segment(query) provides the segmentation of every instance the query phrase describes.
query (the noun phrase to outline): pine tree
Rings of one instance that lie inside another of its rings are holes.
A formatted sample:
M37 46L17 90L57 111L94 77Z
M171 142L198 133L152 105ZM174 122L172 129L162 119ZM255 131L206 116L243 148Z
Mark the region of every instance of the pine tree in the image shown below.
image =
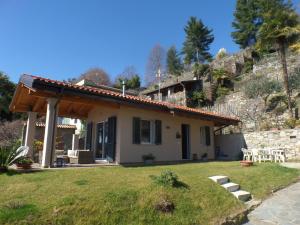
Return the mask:
M247 48L245 47L251 46L256 43L257 39L257 34L260 27L262 23L262 20L260 10L260 1L258 0L237 0L236 5L236 9L234 13L234 20L232 23L233 29L234 27L235 31L231 33L232 37L237 44L242 48Z
M186 64L197 63L202 63L210 59L211 59L211 54L209 53L210 45L213 41L214 39L213 33L212 35L212 30L205 26L201 20L199 20L195 17L191 17L184 29L184 30L186 34L186 39L183 45L183 52L185 55L184 59Z
M177 76L180 76L183 70L183 66L181 60L181 59L178 54L175 46L172 46L167 52L167 70L169 74Z
M262 3L262 15L264 23L261 26L258 33L258 40L257 45L258 49L263 49L267 46L271 46L276 48L281 61L284 85L288 100L288 105L290 116L292 116L291 93L290 94L289 82L286 59L286 50L289 46L293 46L299 40L300 32L300 28L299 17L293 8L291 1L279 0L263 0Z

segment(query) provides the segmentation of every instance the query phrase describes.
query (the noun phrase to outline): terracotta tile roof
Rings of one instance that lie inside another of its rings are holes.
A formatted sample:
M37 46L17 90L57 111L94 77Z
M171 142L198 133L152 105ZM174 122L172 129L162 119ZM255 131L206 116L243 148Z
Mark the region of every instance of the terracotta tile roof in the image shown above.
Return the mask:
M212 118L219 119L227 120L229 121L236 122L234 123L240 122L239 118L220 115L216 113L203 110L178 105L166 102L163 102L155 101L147 99L137 96L127 95L123 96L122 93L114 92L115 91L106 90L99 88L87 86L81 86L73 84L50 79L44 78L38 76L26 75L27 76L31 76L34 80L38 80L43 82L52 84L64 87L73 88L71 89L86 91L88 92L106 96L116 97L120 99L121 100L129 100L136 103L140 103L150 105L165 107L172 109L177 109L185 112L189 112L198 114L204 116L208 116Z

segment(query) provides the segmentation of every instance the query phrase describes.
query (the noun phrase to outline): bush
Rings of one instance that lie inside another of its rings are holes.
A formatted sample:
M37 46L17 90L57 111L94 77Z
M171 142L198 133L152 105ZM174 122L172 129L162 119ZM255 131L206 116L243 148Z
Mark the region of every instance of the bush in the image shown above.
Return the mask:
M18 148L11 146L9 147L0 147L0 171L5 171L9 168L7 167L11 165L14 163L21 157L23 152L27 149L26 147L22 146Z
M282 89L282 84L275 80L271 80L266 77L260 76L258 76L244 84L244 93L248 98L252 99L257 97L261 97L265 98L274 93L280 92Z
M289 118L291 119L287 119L284 123L284 126L285 128L294 129L295 127L300 125L300 120L296 120L295 118Z
M18 158L15 162L15 163L24 164L32 164L33 162L30 158L22 156L23 157Z
M216 94L217 98L221 98L229 94L230 90L229 88L225 87L218 86L217 91L216 89Z
M241 74L248 73L252 71L253 69L253 61L248 60L248 61L245 62L242 69Z
M165 186L173 187L177 186L178 183L179 185L178 177L174 172L167 170L160 173L162 174L158 176L154 176L152 175L151 177L155 183L160 185Z

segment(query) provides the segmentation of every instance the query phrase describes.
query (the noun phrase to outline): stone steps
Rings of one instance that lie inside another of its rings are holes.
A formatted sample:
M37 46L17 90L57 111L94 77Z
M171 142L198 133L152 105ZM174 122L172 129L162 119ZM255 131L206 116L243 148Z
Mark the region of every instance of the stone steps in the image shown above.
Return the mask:
M213 176L208 178L212 180L215 182L221 185L226 183L230 180L229 179L227 176L223 176L219 175L220 176Z
M208 178L217 183L227 190L228 191L232 193L235 197L241 201L245 202L251 199L251 195L249 192L242 190L240 190L240 185L229 181L229 178L226 176L220 175L216 175L218 176L212 176Z
M231 183L233 182L230 182L220 185L226 189L226 190L230 192L234 192L239 190L239 184Z

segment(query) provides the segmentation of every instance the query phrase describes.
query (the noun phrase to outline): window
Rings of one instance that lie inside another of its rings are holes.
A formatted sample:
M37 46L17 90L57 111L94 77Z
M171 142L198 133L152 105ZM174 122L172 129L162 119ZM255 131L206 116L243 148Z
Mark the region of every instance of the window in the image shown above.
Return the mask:
M202 126L204 127L200 127L200 144L204 145L209 146L211 145L210 128L209 126Z
M162 141L161 134L161 121L159 120L142 120L139 118L134 117L136 118L133 118L133 144L161 144L161 139Z
M152 142L151 139L152 134L151 136L152 131L151 126L151 121L145 120L141 120L141 143L146 143L148 144Z

